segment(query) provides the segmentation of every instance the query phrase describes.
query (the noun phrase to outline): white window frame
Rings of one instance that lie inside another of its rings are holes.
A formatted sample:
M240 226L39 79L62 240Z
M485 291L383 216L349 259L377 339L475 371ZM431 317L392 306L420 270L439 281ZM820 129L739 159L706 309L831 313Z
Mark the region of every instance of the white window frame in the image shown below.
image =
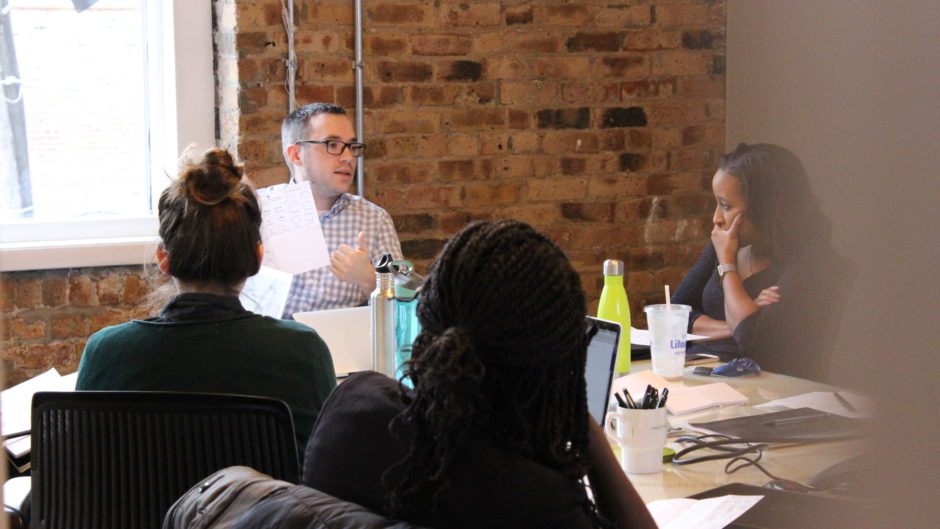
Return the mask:
M213 60L211 3L191 0L147 0L143 3L148 11L148 60L151 70L149 121L150 125L152 189L156 198L176 171L176 159L191 143L202 148L215 146L215 94ZM156 215L142 217L52 222L5 222L0 225L0 271L11 271L143 264L151 261L158 240Z

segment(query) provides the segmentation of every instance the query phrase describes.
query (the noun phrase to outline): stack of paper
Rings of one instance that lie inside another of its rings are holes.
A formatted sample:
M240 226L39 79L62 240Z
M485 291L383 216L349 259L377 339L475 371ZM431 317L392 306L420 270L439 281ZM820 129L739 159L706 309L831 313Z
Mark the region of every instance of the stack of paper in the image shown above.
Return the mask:
M699 500L688 498L681 498L652 501L647 506L657 525L661 529L684 529L688 528L705 529L721 529L731 523L763 498L763 496L751 496L728 495L724 496Z
M680 382L672 383L648 370L629 374L614 381L612 390L619 393L626 389L635 400L641 399L647 386L651 385L662 393L662 388L668 388L669 392L666 404L667 410L674 415L680 415L693 412L712 407L739 404L747 404L748 398L724 382L695 386L685 386Z
M30 429L32 397L34 393L42 391L74 391L77 376L76 372L62 377L54 368L4 391L0 395L0 433L4 438L3 445L12 463L22 472L28 468L28 462L23 462L22 458L30 452L30 438L28 434Z

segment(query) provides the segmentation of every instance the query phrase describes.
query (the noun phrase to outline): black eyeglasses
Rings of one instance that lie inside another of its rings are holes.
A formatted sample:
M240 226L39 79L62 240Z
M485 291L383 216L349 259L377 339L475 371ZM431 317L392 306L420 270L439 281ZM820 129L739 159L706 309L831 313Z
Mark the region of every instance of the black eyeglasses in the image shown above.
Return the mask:
M315 144L325 144L327 153L334 155L341 155L347 147L348 148L353 157L362 157L366 146L364 143L347 143L340 140L300 140L296 142L296 144L302 144L306 143Z

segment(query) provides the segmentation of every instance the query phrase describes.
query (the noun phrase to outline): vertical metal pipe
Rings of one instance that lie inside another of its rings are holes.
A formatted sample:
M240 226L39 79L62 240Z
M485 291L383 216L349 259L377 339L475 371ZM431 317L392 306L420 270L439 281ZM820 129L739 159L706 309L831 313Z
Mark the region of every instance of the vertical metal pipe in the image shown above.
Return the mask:
M363 122L364 107L363 100L363 74L362 13L362 0L354 0L355 8L355 61L354 59L356 109L355 110L355 126L357 138L359 142L365 142ZM364 158L358 159L357 181L357 192L360 196L364 196Z

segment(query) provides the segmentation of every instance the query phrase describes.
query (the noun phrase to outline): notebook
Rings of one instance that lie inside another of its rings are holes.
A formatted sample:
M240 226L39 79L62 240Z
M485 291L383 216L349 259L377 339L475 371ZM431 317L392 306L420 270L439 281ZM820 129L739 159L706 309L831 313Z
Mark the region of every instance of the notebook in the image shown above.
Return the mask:
M588 399L588 410L598 422L603 425L608 407L611 386L619 343L620 331L620 324L587 316L588 332L593 333L588 344L585 376Z
M354 372L373 369L371 334L371 315L370 306L295 313L293 316L295 320L316 330L328 347L332 356L336 375L345 376Z
M798 408L776 412L698 423L689 423L690 427L704 431L712 432L756 442L822 442L861 437L868 433L871 421L864 419L854 419L828 413L810 408Z

